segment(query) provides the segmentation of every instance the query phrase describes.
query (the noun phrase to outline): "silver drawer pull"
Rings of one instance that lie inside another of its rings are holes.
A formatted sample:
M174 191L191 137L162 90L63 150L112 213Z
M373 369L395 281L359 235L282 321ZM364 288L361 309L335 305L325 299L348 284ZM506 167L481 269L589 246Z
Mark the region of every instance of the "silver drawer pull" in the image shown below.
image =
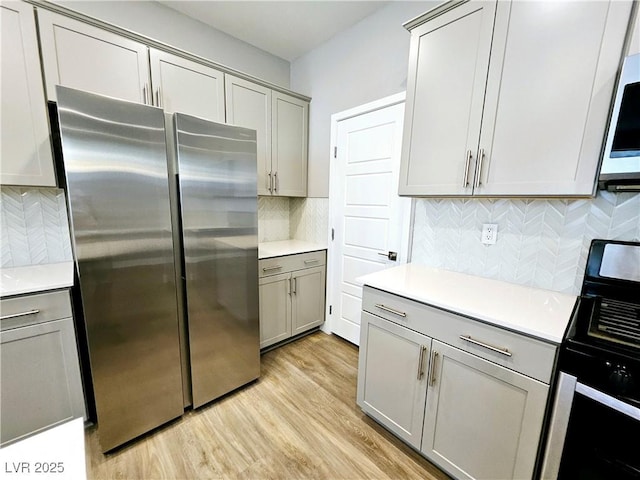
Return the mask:
M434 386L436 381L436 362L439 355L438 351L432 350L431 363L430 375L429 378L428 383L430 386Z
M420 345L420 347L418 363L417 380L421 380L424 374L424 358L427 351L427 347L423 345Z
M474 339L470 336L464 336L462 335L458 338L465 341L482 347L490 350L494 352L499 353L508 357L512 357L512 353L507 350L509 349L501 349L485 343L478 341Z
M273 270L281 269L283 267L279 265L275 265L277 266L265 267L262 268L263 272L265 272Z
M306 264L310 264L319 262L319 260L317 259L312 259L308 260L304 260L305 265Z
M376 307L387 312L394 314L401 317L405 317L408 315L404 312L402 312L386 306L382 304L375 304L375 308Z
M25 316L38 314L41 311L37 309L33 309L35 310L31 310L24 312L2 316L1 315L0 320L4 320L14 318Z

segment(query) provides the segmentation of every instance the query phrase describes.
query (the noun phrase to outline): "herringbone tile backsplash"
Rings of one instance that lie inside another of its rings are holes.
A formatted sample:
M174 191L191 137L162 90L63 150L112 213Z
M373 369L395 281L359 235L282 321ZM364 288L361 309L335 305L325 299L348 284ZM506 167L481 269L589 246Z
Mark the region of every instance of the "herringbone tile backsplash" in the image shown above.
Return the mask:
M264 242L284 240L289 239L290 223L289 198L285 197L267 197L260 196L258 199L258 242Z
M594 238L640 240L640 194L600 192L595 199L416 199L411 262L542 288L577 294L581 287L590 241ZM0 201L2 268L70 261L72 256L64 192L59 189L2 187ZM259 198L259 241L269 241L293 238L321 243L325 243L328 224L328 199ZM482 223L498 223L498 238L496 245L484 246L479 242Z
M47 188L19 188L3 186L0 192L0 238L3 268L31 265L55 263L72 260L70 237L64 194L63 190Z
M594 199L567 200L563 199L415 199L415 222L413 235L412 262L566 293L580 293L590 242L593 238L640 240L640 194L628 193L617 194L603 191ZM497 244L486 246L480 243L482 223L498 223Z

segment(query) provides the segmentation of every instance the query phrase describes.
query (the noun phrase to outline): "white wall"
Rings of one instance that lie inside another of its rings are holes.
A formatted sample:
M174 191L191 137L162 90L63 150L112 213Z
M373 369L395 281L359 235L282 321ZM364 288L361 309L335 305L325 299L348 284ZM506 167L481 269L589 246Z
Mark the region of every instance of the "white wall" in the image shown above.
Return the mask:
M309 177L308 196L313 197L327 197L329 193L330 121L332 114L405 90L408 66L409 32L402 27L403 23L423 13L441 2L437 1L400 2L393 2L315 49L292 62L291 67L291 89L312 97L310 110L309 143Z
M152 1L65 1L53 1L57 4L173 46L242 72L246 73L285 88L289 88L290 76L290 62L273 55L160 4Z

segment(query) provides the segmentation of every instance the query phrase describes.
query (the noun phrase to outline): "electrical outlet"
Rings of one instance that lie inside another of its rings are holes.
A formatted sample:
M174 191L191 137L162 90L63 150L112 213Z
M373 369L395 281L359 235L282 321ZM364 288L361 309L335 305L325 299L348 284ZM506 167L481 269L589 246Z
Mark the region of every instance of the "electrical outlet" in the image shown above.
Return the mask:
M483 224L481 240L482 243L487 245L491 244L495 244L497 239L497 234L498 224Z

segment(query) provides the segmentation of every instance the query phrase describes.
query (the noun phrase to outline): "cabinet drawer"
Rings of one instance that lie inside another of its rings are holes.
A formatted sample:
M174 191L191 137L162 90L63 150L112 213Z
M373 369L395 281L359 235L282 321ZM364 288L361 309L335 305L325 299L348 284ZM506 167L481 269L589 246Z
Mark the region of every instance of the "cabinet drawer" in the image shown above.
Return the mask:
M321 250L312 252L263 259L259 261L259 276L261 277L283 273L324 265L326 264L326 250Z
M557 351L556 345L532 338L479 321L377 290L365 286L363 298L363 309L374 314L382 317L460 349L549 384L553 370Z
M0 299L0 330L4 331L9 329L65 318L72 317L72 311L70 299L68 290L62 290L46 293L25 295L9 298Z

